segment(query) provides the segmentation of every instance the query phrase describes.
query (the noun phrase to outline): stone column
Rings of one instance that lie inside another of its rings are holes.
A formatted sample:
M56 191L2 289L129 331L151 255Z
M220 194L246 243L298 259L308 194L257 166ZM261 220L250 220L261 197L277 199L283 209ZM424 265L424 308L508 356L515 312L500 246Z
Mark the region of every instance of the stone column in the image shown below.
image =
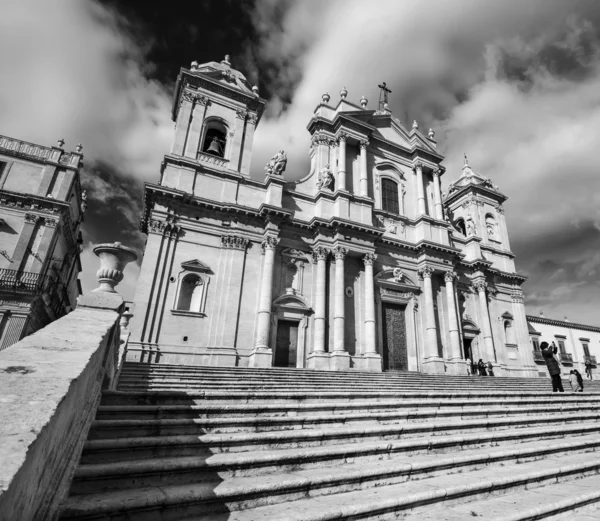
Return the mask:
M272 351L269 346L271 315L273 278L275 257L275 253L279 240L274 237L266 237L261 244L264 256L263 271L260 286L259 303L256 326L256 341L254 350L250 357L250 367L270 367L272 360Z
M345 348L345 280L344 259L348 252L345 248L338 246L332 250L335 261L334 307L334 331L333 350L331 354L331 369L336 370L347 370L350 366L350 357Z
M413 169L416 173L417 195L417 215L427 215L425 197L423 179L423 171L422 173L423 166L421 162L417 162Z
M429 373L444 373L444 361L439 357L437 328L435 318L434 300L432 282L433 268L426 266L419 270L419 276L422 278L424 286L425 315L426 335L424 345L424 352L423 371Z
M205 97L198 94L193 94L192 97L193 102L192 107L190 124L184 148L184 156L196 159L203 143L199 142L202 138L202 130L206 116L206 111L208 103L208 99Z
M537 369L533 353L533 347L529 339L529 335L524 303L524 297L523 293L520 289L512 291L511 296L513 309L514 321L513 326L516 330L516 336L518 343L518 347L520 355L521 368L525 371L525 376L533 377L537 377Z
M490 320L486 294L487 282L481 279L473 281L473 286L478 293L480 305L480 311L484 341L486 347L486 351L488 359L485 362L489 361L496 362L496 357Z
M347 137L345 134L341 134L338 139L339 144L338 161L338 169L337 186L338 190L346 190L346 143Z
M449 357L452 363L451 372L455 374L466 374L466 369L459 365L459 367L455 367L458 362L462 359L460 347L460 338L459 329L456 306L456 302L454 288L454 281L456 277L456 273L452 272L446 272L444 277L446 289L448 316L450 343L450 350Z
M316 266L316 276L314 310L315 312L314 321L313 350L307 358L307 366L311 369L329 369L329 354L325 352L326 324L326 296L327 292L326 283L326 268L329 251L323 247L318 247L313 250L313 262Z
M440 176L442 172L440 168L433 170L433 179L434 197L435 215L436 219L440 220L444 220L440 183Z
M367 148L370 143L366 140L361 140L359 144L360 148L360 172L359 191L359 195L363 197L368 197L368 184L367 161Z
M376 349L375 305L374 275L373 270L373 264L376 256L372 253L367 253L363 258L365 269L365 303L365 344L366 350L363 355L364 361L364 369L370 371L381 371L381 358Z

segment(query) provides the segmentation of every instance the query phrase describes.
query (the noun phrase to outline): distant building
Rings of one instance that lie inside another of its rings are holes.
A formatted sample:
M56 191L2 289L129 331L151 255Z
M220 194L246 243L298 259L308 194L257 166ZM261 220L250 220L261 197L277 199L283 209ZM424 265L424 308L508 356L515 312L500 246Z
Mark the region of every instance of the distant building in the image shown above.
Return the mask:
M74 152L64 152L62 140L57 146L47 148L0 135L0 351L72 310L81 291L78 275L81 270L80 253L81 235L79 231L85 208L85 195L81 189L79 172L82 157L80 144Z
M529 342L521 285L526 279L517 272L510 248L503 204L507 197L486 177L474 171L467 161L445 196L441 192L441 177L446 173L432 130L422 133L416 122L410 127L403 126L383 101L377 110L368 108L366 98L351 102L344 88L335 101L326 93L307 117L311 139L309 172L295 172L280 144L273 143L273 157L265 167L264 181L249 177L254 134L266 103L227 59L180 70L171 116L176 123L171 152L164 157L159 183L146 185L142 230L149 234L136 290L128 359L177 364L302 367L325 370L404 370L467 375L467 359L493 362L497 375L538 376ZM300 180L290 182L282 176L285 170Z
M551 345L553 341L558 348L557 355L562 365L562 374L568 376L571 369L576 369L585 377L585 362L591 363L594 372L597 367L597 361L600 357L600 327L569 322L568 320L558 320L539 316L527 315L529 333L534 355L534 359L538 367L539 376L549 376L540 348L541 341L546 341Z

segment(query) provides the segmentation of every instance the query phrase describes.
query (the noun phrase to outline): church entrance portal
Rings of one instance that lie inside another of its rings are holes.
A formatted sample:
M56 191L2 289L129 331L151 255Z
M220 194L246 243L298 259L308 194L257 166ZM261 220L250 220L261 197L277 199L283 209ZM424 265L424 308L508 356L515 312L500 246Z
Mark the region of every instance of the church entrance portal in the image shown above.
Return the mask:
M384 370L389 370L404 371L408 370L408 359L406 335L405 306L383 302L382 305L383 330L383 366Z
M298 335L298 329L299 323L295 321L278 320L277 325L277 330L275 356L275 360L274 365L278 367L296 367L297 357Z

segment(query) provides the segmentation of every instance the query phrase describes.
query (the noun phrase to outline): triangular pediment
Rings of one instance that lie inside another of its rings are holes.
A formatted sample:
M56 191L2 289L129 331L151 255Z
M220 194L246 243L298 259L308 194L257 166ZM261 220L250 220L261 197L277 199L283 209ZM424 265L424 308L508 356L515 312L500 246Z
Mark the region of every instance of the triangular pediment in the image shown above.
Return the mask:
M194 260L188 261L182 263L181 266L184 270L187 270L201 272L212 272L209 266L197 259Z

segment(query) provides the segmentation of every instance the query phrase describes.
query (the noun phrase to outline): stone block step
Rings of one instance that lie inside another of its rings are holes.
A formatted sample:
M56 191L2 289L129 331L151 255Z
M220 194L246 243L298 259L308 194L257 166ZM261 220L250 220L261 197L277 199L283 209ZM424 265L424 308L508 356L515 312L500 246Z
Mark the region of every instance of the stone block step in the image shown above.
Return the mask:
M498 497L492 496L482 499L451 506L447 505L408 514L402 521L461 521L474 518L481 521L533 521L543 519L547 521L600 521L600 512L598 508L600 501L600 476L592 475L583 477L572 482L560 482L530 489L518 490Z
M591 424L597 429L600 418L600 412L583 415L535 416L516 418L508 418L447 421L366 426L346 426L337 428L249 433L208 434L171 436L153 436L89 440L85 443L81 461L87 463L140 459L151 457L168 457L213 454L227 452L241 452L299 448L304 447L333 446L338 444L363 443L385 440L392 441L417 437L423 438L424 435L465 434L487 431L510 430L517 438L522 430L530 427L543 426L547 429L555 429L560 425L561 432L570 427L585 433Z
M500 462L521 463L555 454L590 452L600 450L600 435L578 436L568 441L546 440L504 444L500 447L467 448L455 453L440 454L434 451L422 452L422 445L416 445L419 450L390 453L383 457L358 462L352 457L349 462L337 461L335 465L330 460L329 465L303 467L287 465L269 468L268 479L259 481L277 484L277 490L264 489L263 494L268 496L277 494L296 494L298 486L305 489L308 484L312 495L317 495L317 489L340 487L345 489L374 486L420 478L438 473L458 472ZM264 476L264 467L253 468L248 466L248 462L243 455L237 464L234 458L229 458L226 465L218 462L219 458L175 458L153 459L141 461L82 465L77 469L71 488L71 494L85 494L100 490L105 491L144 487L219 481L227 481L228 485L242 488L255 485L257 475ZM283 490L279 484L290 478L290 473L302 477L302 484L295 481Z
M541 407L562 410L569 408L578 408L582 410L598 408L600 404L600 398L593 398L583 395L563 395L570 397L567 402L556 395L551 394L527 399L480 399L476 401L469 399L408 400L370 401L351 401L343 403L246 403L232 404L204 403L203 399L192 404L168 405L100 405L97 411L97 419L138 419L199 418L264 417L309 416L327 414L331 415L364 413L426 411L430 412L441 409L456 410L470 410L478 406L492 410L499 407L508 407L515 411L521 408Z
M492 407L472 406L466 409L450 408L433 408L422 410L402 410L390 412L360 412L343 414L261 417L195 418L145 419L101 419L93 421L89 434L89 439L97 439L150 436L240 432L268 432L286 430L297 430L321 428L325 426L339 427L351 424L365 424L369 425L414 422L424 422L437 419L470 420L477 418L488 418L528 416L534 415L543 416L547 415L576 414L586 415L598 410L597 404L589 404L584 406L572 406L554 405L550 406Z
M599 394L563 393L500 392L478 391L463 392L447 391L418 391L396 392L391 391L375 392L344 392L312 390L314 391L277 393L261 391L254 392L214 391L187 392L177 391L141 391L137 392L107 391L103 393L102 405L166 405L204 403L218 403L223 406L227 404L246 403L264 403L268 404L289 402L298 403L319 403L327 401L335 403L370 400L378 401L419 400L427 401L443 399L454 400L466 399L473 400L496 399L530 400L537 397L544 399L553 396L562 403L569 403L573 401L599 401Z
M585 454L549 455L543 459L519 464L491 465L459 475L446 473L405 481L410 475L410 469L404 469L406 478L394 476L403 470L392 471L392 478L403 480L359 490L345 489L343 483L327 487L327 480L337 480L336 470L320 473L293 473L283 476L272 476L271 479L197 483L114 491L106 493L71 496L64 507L61 519L94 519L117 520L126 509L128 521L159 519L163 521L201 519L205 521L222 519L225 513L229 521L284 521L290 519L307 521L349 519L406 511L423 505L486 497L492 494L507 493L523 486L538 486L559 481L564 482L600 472L600 461ZM148 517L154 509L160 511L160 517ZM312 495L314 485L321 494ZM452 467L452 462L446 462L446 467ZM325 487L319 487L320 481L325 483ZM271 501L277 503L263 505ZM374 466L371 471L378 472ZM288 500L281 502L282 497Z

